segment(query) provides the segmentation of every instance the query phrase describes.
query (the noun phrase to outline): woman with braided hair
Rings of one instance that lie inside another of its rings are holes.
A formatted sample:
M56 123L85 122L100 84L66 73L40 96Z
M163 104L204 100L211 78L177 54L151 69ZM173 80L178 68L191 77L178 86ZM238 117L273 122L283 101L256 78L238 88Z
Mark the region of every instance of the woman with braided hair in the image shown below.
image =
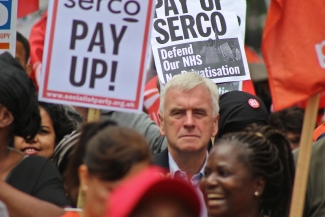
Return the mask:
M288 216L290 204L294 175L294 164L290 146L284 135L279 131L269 126L260 127L254 126L240 132L225 134L222 138L216 141L214 146L210 153L205 170L204 177L201 182L201 189L203 193L209 216L214 217L262 217L266 216L271 217L284 217Z

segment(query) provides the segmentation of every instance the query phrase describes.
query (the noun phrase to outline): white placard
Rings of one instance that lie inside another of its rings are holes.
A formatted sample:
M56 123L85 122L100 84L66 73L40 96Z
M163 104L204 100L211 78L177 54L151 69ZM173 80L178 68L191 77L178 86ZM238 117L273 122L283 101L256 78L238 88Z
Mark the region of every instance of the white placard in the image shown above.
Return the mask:
M15 56L16 42L16 33L17 11L17 0L0 0L0 54L7 51L12 55Z
M249 71L238 21L237 14L230 10L235 10L235 6L232 1L228 1L229 5L229 10L216 10L221 8L221 5L217 5L217 0L204 1L192 0L183 1L167 0L163 2L158 0L156 6L156 18L153 23L154 28L151 40L156 67L160 81L164 84L175 75L180 73L193 72L212 79L215 83L239 81L250 79Z
M41 101L53 102L102 109L108 109L126 111L142 111L145 70L152 22L154 5L153 0L144 0L140 1L130 0L113 1L59 0L50 1L45 44L45 51L43 57L44 62L39 97Z
M213 7L213 10L221 10L232 11L236 12L238 21L240 28L242 38L244 43L245 34L246 20L246 0L202 0L202 4L201 4L201 0L196 0L195 3L196 3L198 7L202 7L203 2L204 3L203 7L208 10L211 10ZM157 14L162 15L164 15L165 5L164 7L165 1L169 5L175 4L177 8L181 9L184 4L184 8L188 3L184 3L188 1L188 0L184 1L184 0L179 1L177 0L156 0L156 9L155 18L157 18Z

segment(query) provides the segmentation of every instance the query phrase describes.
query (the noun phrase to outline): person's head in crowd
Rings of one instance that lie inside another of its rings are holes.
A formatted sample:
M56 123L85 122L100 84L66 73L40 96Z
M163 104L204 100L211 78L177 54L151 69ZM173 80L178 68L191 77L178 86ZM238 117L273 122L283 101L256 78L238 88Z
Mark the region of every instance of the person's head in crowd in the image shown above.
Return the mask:
M320 125L314 130L313 135L313 140L314 142L319 140L320 139L325 137L325 123L324 123Z
M237 132L242 130L250 124L265 125L269 124L269 118L267 110L262 101L257 97L249 93L241 91L230 91L220 96L219 104L220 108L219 130L216 138L221 138L221 136L227 133L233 132Z
M289 143L281 132L270 126L260 126L254 125L244 131L226 134L220 139L216 140L215 145L211 151L205 169L205 173L201 183L201 189L203 192L207 207L209 216L213 217L236 216L249 216L253 217L268 216L286 217L289 211L294 175L294 167L293 158Z
M168 179L158 175L161 171L161 169L155 167L151 167L146 170L127 180L114 190L107 202L106 217L198 217L201 209L199 198L196 191L187 183L179 180Z
M174 160L179 168L183 168L188 175L190 177L197 173L205 162L207 149L211 138L215 136L218 130L219 108L218 102L219 96L217 85L209 79L200 76L194 73L188 72L188 73L176 75L166 84L161 93L159 115L160 123L160 131L163 136L166 136L168 144L168 152ZM184 161L192 161L196 161L197 165L190 166Z
M64 176L67 189L72 202L76 204L79 185L85 197L84 206L84 216L102 216L104 209L106 197L119 183L122 179L132 176L147 167L152 161L151 154L146 141L142 135L131 129L117 126L115 122L108 120L97 123L88 123L82 127L79 141L76 145L67 169Z
M270 125L271 125L283 132L288 140L289 140L291 148L294 149L298 148L300 143L300 139L302 131L303 120L304 116L304 109L296 107L290 107L292 108L285 109L277 112L271 113L270 120Z
M14 146L17 149L23 152L27 155L37 155L42 156L47 158L51 158L53 154L55 148L58 143L62 140L64 136L69 134L76 129L76 124L68 115L67 111L63 105L41 102L39 102L40 113L41 117L41 127L39 131L35 137L31 140L26 140L21 137L17 136L15 137Z
M41 121L38 105L37 98L35 94L35 88L32 82L28 77L21 65L7 52L0 55L0 112L1 130L6 136L2 135L2 138L8 138L10 142L2 141L0 142L6 142L6 146L12 141L15 135L20 136L27 140L31 139L36 135L39 130Z
M31 65L27 62L29 62L30 54L30 45L27 39L21 33L17 32L16 37L16 51L15 56L16 58L27 73L29 76L32 70L32 69Z

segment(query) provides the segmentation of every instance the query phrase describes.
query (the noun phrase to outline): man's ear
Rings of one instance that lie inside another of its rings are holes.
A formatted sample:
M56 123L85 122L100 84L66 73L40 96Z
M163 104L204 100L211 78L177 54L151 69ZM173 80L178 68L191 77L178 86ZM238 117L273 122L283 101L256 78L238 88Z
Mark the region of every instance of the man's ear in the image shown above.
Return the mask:
M88 169L89 168L85 165L83 164L79 166L78 171L80 183L80 186L83 192L85 193L88 189L89 181L90 181L90 177Z
M0 105L0 127L3 128L10 126L12 124L14 120L13 114L4 106L2 105Z
M213 127L212 136L210 137L215 137L217 135L218 129L219 114L217 115L216 116L213 120Z
M160 128L160 134L163 136L165 136L164 123L163 115L159 112L158 115L160 122L159 126Z

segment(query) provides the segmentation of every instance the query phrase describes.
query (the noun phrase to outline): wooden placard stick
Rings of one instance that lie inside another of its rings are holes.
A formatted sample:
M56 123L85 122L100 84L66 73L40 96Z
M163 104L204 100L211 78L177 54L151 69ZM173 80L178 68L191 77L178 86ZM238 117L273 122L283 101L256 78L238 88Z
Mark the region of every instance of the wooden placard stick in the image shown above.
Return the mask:
M309 169L311 156L312 146L312 139L318 110L318 106L320 97L320 92L308 99L304 117L302 132L300 144L300 149L297 162L295 179L294 181L294 185L291 204L289 217L302 217L303 212L307 186Z
M98 109L94 109L90 108L88 111L88 112L87 122L95 122L99 121L100 114L100 110Z
M94 109L90 108L88 111L87 123L88 122L95 122L99 121L100 114L100 110L98 109ZM77 204L77 208L83 208L84 206L84 195L81 189L81 187L79 187L78 198Z

